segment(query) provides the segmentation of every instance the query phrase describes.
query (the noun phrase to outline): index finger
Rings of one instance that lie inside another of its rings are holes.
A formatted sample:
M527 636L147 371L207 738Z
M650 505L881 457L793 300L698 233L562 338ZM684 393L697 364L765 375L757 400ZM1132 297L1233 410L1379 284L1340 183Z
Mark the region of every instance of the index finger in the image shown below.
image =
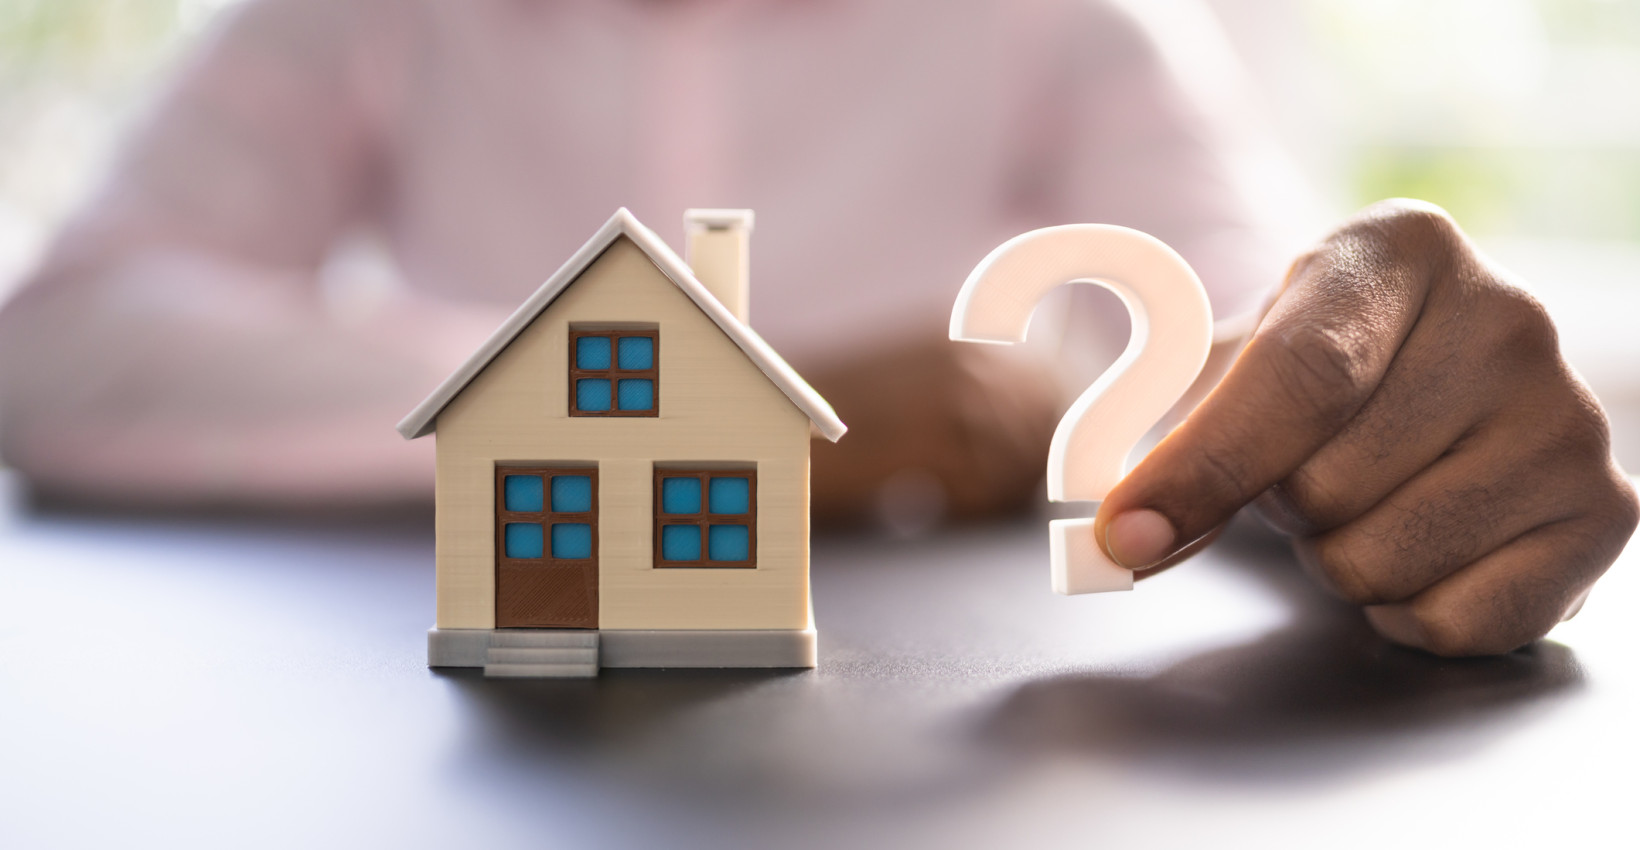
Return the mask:
M1247 346L1215 390L1106 497L1095 520L1094 533L1114 561L1135 570L1157 564L1228 521L1241 508L1294 471L1344 427L1373 394L1418 318L1432 281L1439 277L1461 237L1444 213L1427 205L1396 201L1367 209L1294 265L1287 286Z

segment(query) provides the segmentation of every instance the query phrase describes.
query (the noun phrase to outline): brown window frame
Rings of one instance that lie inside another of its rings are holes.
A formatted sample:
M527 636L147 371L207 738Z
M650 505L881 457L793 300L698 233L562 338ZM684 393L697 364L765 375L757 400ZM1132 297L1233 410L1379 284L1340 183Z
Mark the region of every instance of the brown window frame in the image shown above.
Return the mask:
M569 334L568 373L568 412L572 417L654 418L659 416L661 390L658 374L661 355L657 328L639 329L577 329L572 327ZM651 368L644 370L625 370L619 368L618 337L646 337L652 340ZM619 387L617 382L622 379L648 379L653 383L652 407L648 410L630 411L618 409ZM577 349L580 338L609 337L611 347L610 368L601 370L585 370L577 367ZM581 379L604 379L610 381L610 409L601 411L583 411L578 408L577 384Z
M655 468L653 479L653 561L655 569L755 569L757 565L757 473L755 469L721 469ZM712 524L723 525L745 525L748 529L748 558L744 561L715 561L709 559L709 531ZM710 514L710 478L744 478L748 480L748 511L742 514ZM692 525L699 526L701 534L701 559L692 561L676 561L664 559L662 545L662 528L666 525ZM700 512L695 514L668 514L663 512L662 495L663 480L669 478L691 478L697 478L701 484Z
M495 482L496 528L496 552L498 563L514 565L535 564L558 565L582 565L589 561L597 564L599 538L597 521L599 498L598 468L588 467L507 466L497 465ZM555 512L551 510L551 476L568 475L589 477L591 489L590 511L585 512ZM551 525L557 523L578 523L589 524L591 536L590 557L573 559L555 558L551 555ZM539 512L515 512L506 509L505 492L505 478L510 475L527 475L541 476L543 480L543 510ZM505 525L510 522L541 524L543 528L543 553L541 558L511 558L506 555L505 542Z

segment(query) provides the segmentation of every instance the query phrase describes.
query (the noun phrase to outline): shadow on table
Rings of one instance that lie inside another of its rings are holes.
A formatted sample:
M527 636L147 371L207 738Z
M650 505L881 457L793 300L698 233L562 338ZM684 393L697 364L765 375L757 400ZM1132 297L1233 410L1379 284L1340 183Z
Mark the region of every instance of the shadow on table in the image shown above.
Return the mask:
M1296 783L1448 758L1494 743L1584 684L1584 675L1572 651L1549 641L1497 659L1448 660L1393 647L1372 633L1357 610L1327 597L1297 570L1281 541L1241 532L1219 542L1214 562L1271 588L1293 612L1287 625L1251 643L1204 652L1148 674L1088 673L998 683L1005 695L971 724L967 698L951 703L943 686L864 687L834 670L825 689L810 671L708 670L605 670L597 680L485 680L477 670L438 672L481 732L472 764L483 767L593 766L614 776L647 775L654 783L767 794L775 774L791 787L843 789L868 785L876 795L910 797L1002 777L1034 761L1072 757L1182 773L1212 783Z
M645 670L605 669L597 678L553 680L531 679L486 679L479 669L433 668L432 674L447 681L462 697L464 703L487 717L485 727L512 753L528 752L557 755L595 754L643 743L655 727L672 721L695 706L708 705L756 688L793 684L813 674L810 670L755 669Z
M1442 757L1478 748L1519 726L1542 708L1584 686L1584 674L1571 649L1545 640L1504 657L1447 660L1394 646L1374 634L1358 611L1325 595L1294 567L1282 541L1243 532L1221 542L1221 560L1277 590L1294 612L1289 625L1256 641L1191 657L1146 676L1068 675L1031 682L1016 689L980 723L978 734L982 742L1021 754L1047 752L1140 761L1209 778L1231 774L1236 781L1296 781Z

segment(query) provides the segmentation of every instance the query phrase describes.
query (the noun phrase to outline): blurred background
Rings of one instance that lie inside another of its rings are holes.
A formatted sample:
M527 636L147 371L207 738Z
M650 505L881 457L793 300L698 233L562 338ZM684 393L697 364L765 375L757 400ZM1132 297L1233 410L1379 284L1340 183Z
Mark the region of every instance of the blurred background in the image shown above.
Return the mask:
M1185 49L1223 48L1251 74L1258 103L1323 206L1326 223L1369 201L1407 195L1439 203L1545 301L1561 324L1564 349L1612 412L1620 456L1629 470L1640 469L1640 369L1640 334L1632 332L1640 306L1640 135L1640 4L1606 0L1218 0L1210 3L1228 39L1210 33ZM197 33L234 0L0 0L0 300L35 259L49 234L93 180L132 111ZM1163 13L1167 3L1133 4L1141 15Z
M866 846L914 846L882 837L891 818L909 832L936 822L941 847L1002 845L1279 846L1432 846L1606 845L1633 829L1624 788L1640 749L1633 653L1640 569L1614 569L1584 615L1530 652L1461 664L1389 650L1306 581L1266 538L1233 533L1210 554L1220 568L1163 575L1140 593L1085 597L1075 606L1046 592L1046 540L1037 523L894 544L836 536L815 543L815 608L826 612L823 676L615 674L582 689L501 689L474 677L426 672L418 648L432 599L427 523L413 536L346 523L345 531L45 520L0 541L0 754L0 846L41 846L94 835L101 845L323 846L352 828L370 844L462 846L607 846L620 842L687 846L690 831L760 830L758 846L798 846L796 830L852 829ZM1611 411L1620 460L1640 472L1640 7L1635 0L1205 0L1219 27L1164 28L1210 89L1224 68L1245 68L1254 99L1209 102L1259 112L1296 168L1270 163L1268 192L1315 197L1312 238L1361 205L1394 195L1438 202L1552 309L1566 353ZM0 304L98 177L146 97L233 0L0 0ZM360 279L392 287L390 264L366 251L337 257ZM1130 0L1135 14L1162 16L1199 0ZM0 527L7 522L6 475L0 475ZM1303 189L1274 178L1294 171Z

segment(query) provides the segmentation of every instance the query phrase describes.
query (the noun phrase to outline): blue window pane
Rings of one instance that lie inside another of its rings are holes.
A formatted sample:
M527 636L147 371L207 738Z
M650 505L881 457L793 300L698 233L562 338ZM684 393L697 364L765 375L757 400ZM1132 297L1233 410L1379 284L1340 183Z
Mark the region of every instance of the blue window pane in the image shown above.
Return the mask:
M746 514L749 510L749 479L740 477L716 477L711 479L709 486L709 500L710 512L716 514Z
M606 411L610 409L610 381L606 379L583 379L576 382L576 400L577 409L583 411Z
M579 337L576 342L576 366L580 369L610 369L611 341L608 337Z
M701 512L701 491L699 478L662 478L662 513L675 514L696 514Z
M618 368L626 370L645 370L653 368L653 339L646 337L625 337L618 340Z
M521 512L539 512L543 510L543 485L540 477L531 475L506 475L504 479L504 507L506 511Z
M679 561L696 561L700 559L701 543L700 527L693 525L663 525L662 530L662 560Z
M711 525L708 534L708 558L713 561L746 561L749 556L749 527L744 525Z
M583 559L592 557L592 539L589 523L557 523L552 526L552 557L564 559Z
M618 397L619 409L628 411L639 410L650 410L654 408L654 402L653 381L649 379L627 379L618 381Z
M592 510L592 493L590 476L582 475L553 475L551 488L552 508L553 512L566 513L587 512Z
M543 530L541 525L532 523L507 523L504 528L504 546L505 556L509 558L541 558L543 551Z

